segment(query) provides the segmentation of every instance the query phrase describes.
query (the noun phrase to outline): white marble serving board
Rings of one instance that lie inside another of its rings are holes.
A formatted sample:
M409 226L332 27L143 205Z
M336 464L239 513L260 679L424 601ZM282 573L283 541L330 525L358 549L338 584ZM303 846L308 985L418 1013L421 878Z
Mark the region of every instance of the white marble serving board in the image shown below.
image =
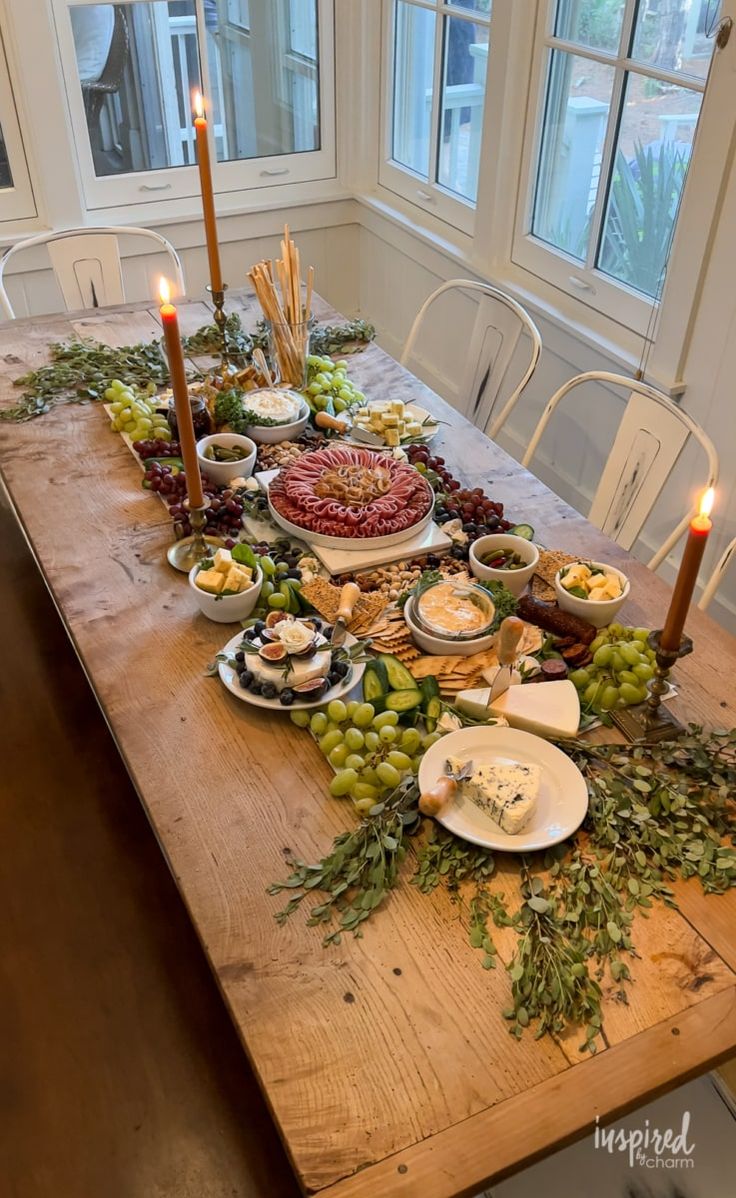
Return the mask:
M332 575L369 569L401 560L408 560L430 553L441 553L450 547L452 542L449 536L438 526L431 522L414 537L391 546L363 550L359 548L347 550L329 548L324 546L312 545L311 551Z

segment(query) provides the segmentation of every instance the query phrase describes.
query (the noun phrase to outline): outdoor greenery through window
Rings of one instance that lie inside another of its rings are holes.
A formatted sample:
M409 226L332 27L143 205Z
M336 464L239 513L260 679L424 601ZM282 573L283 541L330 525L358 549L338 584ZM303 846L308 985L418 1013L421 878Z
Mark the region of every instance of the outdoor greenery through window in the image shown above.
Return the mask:
M547 55L540 142L533 196L531 231L534 236L576 259L582 266L598 270L650 297L659 295L689 162L713 45L707 34L718 18L719 0L557 0L551 34L546 39Z
M317 150L320 144L317 0L130 0L116 4L76 4L70 10L77 73L84 98L86 120L95 173L97 177L191 165L196 161L191 111L192 91L205 88L200 72L202 24L204 28L209 97L218 161L230 161Z
M391 101L390 160L432 186L436 185L473 204L477 196L490 31L491 0L454 0L453 4L434 0L395 0L393 11L393 85Z

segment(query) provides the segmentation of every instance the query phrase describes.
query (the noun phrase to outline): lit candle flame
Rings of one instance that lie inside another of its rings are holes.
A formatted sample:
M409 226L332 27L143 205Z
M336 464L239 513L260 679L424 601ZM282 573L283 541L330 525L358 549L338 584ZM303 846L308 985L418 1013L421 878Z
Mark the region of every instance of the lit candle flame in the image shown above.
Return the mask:
M201 94L198 90L193 93L193 106L196 117L201 118L204 116L204 108L203 99Z
M711 513L713 507L715 495L715 491L713 487L709 487L704 493L701 499L699 509L699 515L702 517L708 517Z
M169 304L170 300L170 286L168 280L162 276L159 282L159 293L162 305Z

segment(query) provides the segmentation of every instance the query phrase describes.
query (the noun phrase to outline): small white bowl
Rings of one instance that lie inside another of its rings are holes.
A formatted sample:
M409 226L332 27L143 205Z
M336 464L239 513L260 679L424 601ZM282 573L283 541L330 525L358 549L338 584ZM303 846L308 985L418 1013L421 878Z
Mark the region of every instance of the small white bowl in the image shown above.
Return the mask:
M273 444L296 439L303 433L309 420L310 410L306 401L296 391L292 393L301 400L301 414L295 421L288 423L271 426L253 425L247 426L246 433L253 441L264 444ZM247 407L248 394L256 394L252 392L245 395L244 402Z
M201 566L197 565L189 573L189 585L194 592L201 612L210 620L220 623L232 623L244 620L251 614L259 598L263 577L261 569L257 567L252 585L238 594L219 597L202 590L196 585L195 578Z
M233 478L250 477L255 467L257 452L257 446L250 437L232 433L217 433L202 438L197 443L197 455L201 472L207 476L216 486L226 486ZM240 448L248 455L237 462L217 462L207 459L204 455L204 450L210 445L218 445L224 448Z
M530 581L539 561L539 551L533 543L525 538L508 533L494 533L479 538L470 546L469 563L474 576L485 581L495 581L503 583L515 597L519 597ZM518 570L494 569L484 564L479 558L488 555L492 550L512 549L528 564Z
M473 639L465 640L459 640L447 639L427 632L417 624L412 615L413 597L406 602L403 610L405 621L417 645L427 654L441 656L454 655L467 656L490 649L496 640L496 632L489 633Z
M605 563L592 561L584 564L596 566L619 577L622 587L622 594L614 599L599 601L583 599L571 594L565 589L560 580L561 569L555 576L554 584L558 605L560 609L585 620L596 628L602 628L613 622L630 592L630 583L626 576L618 569Z

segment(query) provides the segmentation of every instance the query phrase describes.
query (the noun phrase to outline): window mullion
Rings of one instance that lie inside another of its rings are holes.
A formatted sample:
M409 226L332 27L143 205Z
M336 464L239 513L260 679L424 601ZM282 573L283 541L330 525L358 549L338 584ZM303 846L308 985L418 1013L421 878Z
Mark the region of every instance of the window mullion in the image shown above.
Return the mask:
M427 178L431 187L436 187L438 180L438 175L440 148L440 118L442 95L444 56L444 29L445 17L439 8L436 15L435 32L433 84L429 147L430 160L428 164Z
M586 269L594 269L598 252L598 247L613 166L614 155L622 112L625 90L626 72L621 68L617 68L614 77L606 133L603 146L596 199L591 216L591 225L586 258Z
M623 17L619 45L619 58L623 60L628 58L633 45L633 33L639 6L639 0L626 0L626 5Z

